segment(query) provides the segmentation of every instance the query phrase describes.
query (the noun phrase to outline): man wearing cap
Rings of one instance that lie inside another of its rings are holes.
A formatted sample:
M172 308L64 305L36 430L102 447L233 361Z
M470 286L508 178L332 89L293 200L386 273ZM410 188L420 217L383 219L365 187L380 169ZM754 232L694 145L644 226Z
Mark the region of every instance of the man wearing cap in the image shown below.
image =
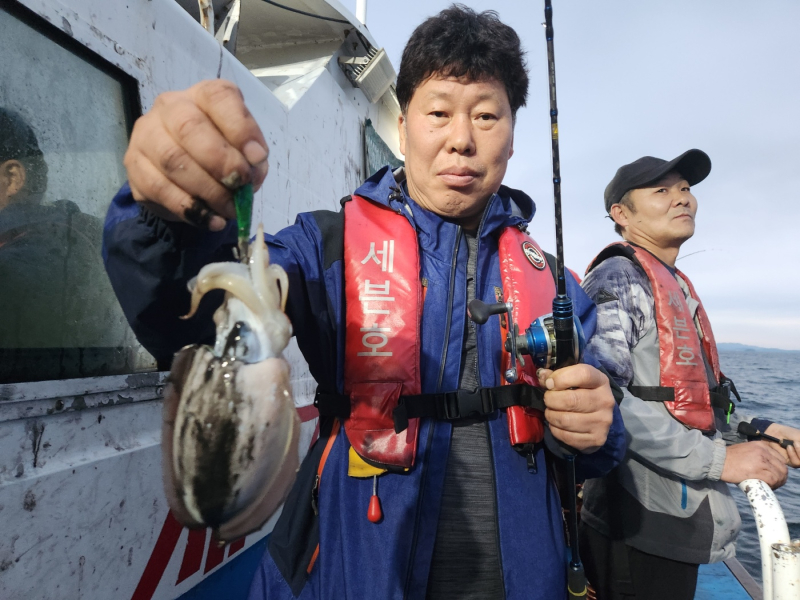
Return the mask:
M48 169L32 129L19 114L14 111L0 107L0 211L13 203L24 201L35 203L39 202L47 186L47 175Z
M0 381L7 382L75 377L120 363L119 339L108 323L122 318L100 258L102 223L98 218L82 212L77 204L69 200L43 201L48 188L48 167L33 128L19 112L0 105L0 316Z
M620 168L605 190L605 207L624 241L607 246L590 265L583 286L598 306L597 332L588 345L626 393L620 406L627 431L629 445L625 460L605 478L590 480L585 483L581 531L582 547L586 549L587 573L600 598L694 599L699 564L732 558L741 519L727 485L751 478L762 479L775 488L785 483L788 465L800 466L797 450L763 442L738 444L748 439L736 433L739 422L746 421L776 437L800 441L800 430L735 413L730 393L738 397L731 381L720 372L718 356L708 317L690 280L674 266L682 244L694 235L697 202L689 187L704 180L711 170L710 158L701 150L690 150L670 161L647 156Z

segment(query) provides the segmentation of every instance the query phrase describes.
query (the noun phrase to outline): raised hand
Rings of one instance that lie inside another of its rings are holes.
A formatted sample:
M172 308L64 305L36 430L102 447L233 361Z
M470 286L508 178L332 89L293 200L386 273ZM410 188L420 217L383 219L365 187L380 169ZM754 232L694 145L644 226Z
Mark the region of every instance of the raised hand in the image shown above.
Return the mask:
M134 200L145 203L157 215L170 220L180 220L216 231L224 228L226 220L235 217L232 190L246 183L253 183L256 189L261 185L268 172L268 148L264 137L255 120L246 107L240 90L232 83L221 79L201 82L183 91L163 93L157 97L152 109L136 121L124 162Z

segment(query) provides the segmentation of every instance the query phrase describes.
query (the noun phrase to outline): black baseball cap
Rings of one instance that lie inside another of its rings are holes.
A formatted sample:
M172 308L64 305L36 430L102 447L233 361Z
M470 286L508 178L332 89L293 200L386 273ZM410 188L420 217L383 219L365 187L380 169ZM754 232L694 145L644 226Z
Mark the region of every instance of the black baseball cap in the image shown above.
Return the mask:
M43 156L36 137L32 129L19 113L0 106L0 164L12 159L17 160Z
M711 171L711 162L709 156L703 151L696 149L690 149L671 161L649 156L643 157L618 169L614 177L605 189L604 197L606 209L609 213L612 205L619 202L626 192L654 183L673 170L679 172L691 186L703 181Z

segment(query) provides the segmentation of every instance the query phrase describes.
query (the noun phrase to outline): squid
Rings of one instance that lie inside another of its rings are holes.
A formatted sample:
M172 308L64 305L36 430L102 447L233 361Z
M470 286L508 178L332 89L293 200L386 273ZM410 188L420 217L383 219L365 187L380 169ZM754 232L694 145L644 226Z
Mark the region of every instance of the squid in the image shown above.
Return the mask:
M194 315L204 295L215 289L225 290L224 302L214 314L216 337L214 346L200 345L187 346L176 354L168 381L163 410L162 451L164 486L170 509L179 522L190 528L211 527L221 542L230 542L259 529L283 502L294 481L299 464L298 442L300 425L291 392L289 364L281 356L292 334L291 324L285 312L289 279L281 266L269 264L269 253L264 241L263 226L259 225L255 243L240 243L240 262L213 263L205 266L189 284L191 307L184 319Z

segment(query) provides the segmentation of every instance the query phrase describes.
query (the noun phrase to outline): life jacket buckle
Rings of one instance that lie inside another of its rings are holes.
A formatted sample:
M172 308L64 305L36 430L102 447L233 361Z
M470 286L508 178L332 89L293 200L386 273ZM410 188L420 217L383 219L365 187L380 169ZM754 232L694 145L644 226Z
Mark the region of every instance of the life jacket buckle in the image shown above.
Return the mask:
M453 420L474 417L480 417L490 414L494 410L491 399L490 390L487 388L477 388L473 390L458 389L454 397L455 402L450 401L445 403L445 412L447 420Z

